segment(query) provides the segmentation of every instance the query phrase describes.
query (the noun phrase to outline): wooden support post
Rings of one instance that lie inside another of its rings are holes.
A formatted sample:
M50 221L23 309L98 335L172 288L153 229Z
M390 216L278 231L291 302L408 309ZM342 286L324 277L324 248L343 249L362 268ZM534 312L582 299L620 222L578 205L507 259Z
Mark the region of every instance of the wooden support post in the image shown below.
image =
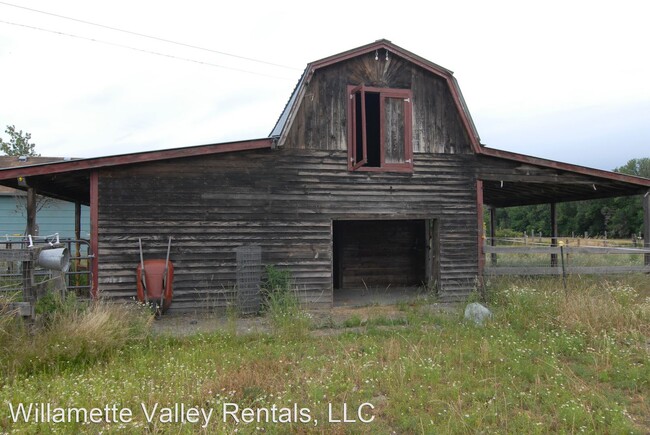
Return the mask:
M81 246L80 242L81 236L81 205L78 201L75 204L75 237L76 241L75 246L75 267L74 271L77 272L81 269L80 266L80 250ZM77 274L75 274L75 286L80 286L80 276Z
M97 300L99 295L98 290L99 258L99 206L98 202L99 198L99 175L97 171L93 171L90 175L90 222L91 228L90 247L91 255L93 256L90 260L92 265L91 269L92 273L91 297L95 300Z
M36 298L36 294L34 285L33 274L33 260L26 260L22 262L22 274L23 288L22 301L31 304L35 303Z
M648 190L643 198L643 245L646 249L650 249L650 190ZM650 267L650 254L645 254L645 265Z
M494 207L490 207L490 246L496 246L496 233L495 231L496 227L496 210ZM491 266L497 266L497 254L492 252L491 257Z
M23 295L23 302L34 304L36 300L36 295L33 277L33 262L34 258L29 258L31 259L22 262ZM27 191L26 204L26 210L27 218L25 234L28 235L35 235L36 221L36 195L33 188L29 187Z
M483 247L484 241L484 232L483 209L483 180L476 180L476 207L477 229L477 247L478 259L477 282L478 287L484 301L486 298L483 276L485 264L485 256Z
M27 192L26 203L27 222L26 225L26 235L30 235L34 236L36 228L36 195L33 188L28 188Z
M427 242L427 249L425 271L425 275L429 292L430 291L438 291L440 282L439 267L439 223L438 219L428 219L424 221L426 226L425 235Z
M558 237L557 214L557 209L555 203L550 203L551 233L551 246L556 247L558 246ZM557 254L551 254L551 267L558 267L558 259Z

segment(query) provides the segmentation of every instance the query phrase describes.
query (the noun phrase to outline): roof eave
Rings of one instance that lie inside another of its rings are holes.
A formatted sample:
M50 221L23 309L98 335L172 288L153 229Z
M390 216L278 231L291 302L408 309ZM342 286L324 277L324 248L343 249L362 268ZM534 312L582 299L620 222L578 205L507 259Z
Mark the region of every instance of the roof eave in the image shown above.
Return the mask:
M0 169L0 180L12 179L22 176L52 175L62 173L97 169L101 168L126 165L164 160L177 158L192 157L248 150L272 148L272 138L261 138L252 140L169 149L100 157L57 162Z
M482 146L480 150L480 154L491 157L499 158L554 169L573 172L594 177L604 178L608 179L632 184L650 189L650 179L616 172L608 171L572 164L541 158L523 154Z

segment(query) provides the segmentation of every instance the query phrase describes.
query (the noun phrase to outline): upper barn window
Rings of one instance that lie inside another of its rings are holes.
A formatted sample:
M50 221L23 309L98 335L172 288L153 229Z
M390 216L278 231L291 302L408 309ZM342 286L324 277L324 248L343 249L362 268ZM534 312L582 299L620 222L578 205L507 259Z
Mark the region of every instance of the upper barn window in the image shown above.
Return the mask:
M412 94L410 90L406 89L376 88L363 86L348 86L349 103L348 148L348 164L349 170L383 171L410 172L413 168L413 155L411 135Z

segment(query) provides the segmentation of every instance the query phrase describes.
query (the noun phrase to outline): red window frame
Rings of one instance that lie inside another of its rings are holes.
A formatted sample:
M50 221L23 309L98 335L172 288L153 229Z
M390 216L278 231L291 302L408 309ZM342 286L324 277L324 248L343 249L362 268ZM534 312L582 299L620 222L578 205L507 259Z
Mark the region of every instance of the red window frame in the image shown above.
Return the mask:
M348 170L353 171L399 172L413 172L412 121L412 93L410 89L379 88L362 85L358 86L348 85L347 92L349 101L348 114ZM404 163L386 163L385 147L385 101L389 98L404 100L404 124L403 128L404 144ZM380 157L379 166L366 166L368 162L368 147L366 133L366 92L379 94L379 125L380 129L379 140L379 151ZM360 96L361 125L357 126L357 107L356 96L358 92ZM360 126L362 145L357 145L357 130ZM363 155L358 156L358 147Z

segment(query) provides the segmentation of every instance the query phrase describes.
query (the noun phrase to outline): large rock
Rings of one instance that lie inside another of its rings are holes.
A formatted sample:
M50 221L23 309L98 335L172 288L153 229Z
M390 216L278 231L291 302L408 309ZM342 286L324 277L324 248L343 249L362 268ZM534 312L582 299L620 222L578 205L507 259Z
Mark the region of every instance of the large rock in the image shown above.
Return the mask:
M479 303L474 302L467 305L465 309L464 316L465 319L473 321L476 325L483 325L484 322L492 317L491 311L487 308Z

